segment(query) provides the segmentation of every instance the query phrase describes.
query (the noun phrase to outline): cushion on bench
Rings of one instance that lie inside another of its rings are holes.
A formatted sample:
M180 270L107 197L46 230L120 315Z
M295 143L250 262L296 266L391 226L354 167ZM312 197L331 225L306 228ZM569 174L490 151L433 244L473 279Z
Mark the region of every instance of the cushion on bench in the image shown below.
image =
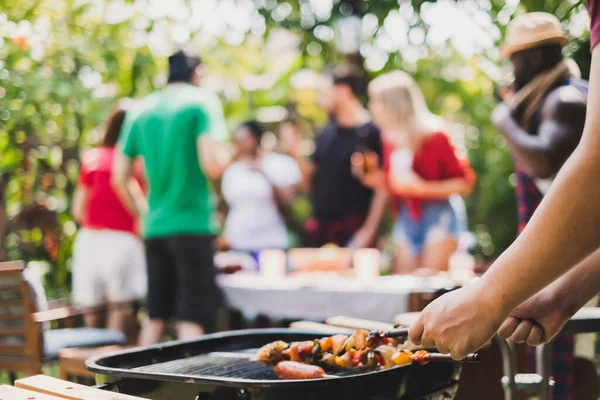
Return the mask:
M127 343L127 338L122 332L105 329L87 328L71 328L67 329L61 329L49 330L44 332L44 352L46 357L50 359L56 359L60 349L74 347L97 347L111 345L121 345Z

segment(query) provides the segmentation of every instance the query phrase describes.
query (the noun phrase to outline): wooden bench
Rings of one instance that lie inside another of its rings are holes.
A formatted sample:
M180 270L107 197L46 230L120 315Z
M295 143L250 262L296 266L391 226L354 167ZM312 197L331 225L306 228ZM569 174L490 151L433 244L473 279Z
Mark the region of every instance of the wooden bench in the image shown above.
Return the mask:
M14 387L7 385L0 385L0 400L57 400L62 399L59 397L42 394L32 391Z
M28 392L41 397L34 397L35 400L54 400L58 399L79 400L146 400L139 397L132 396L98 389L42 375L33 376L15 381L15 386ZM11 397L3 398L0 391L0 400L15 400L30 399L26 397Z
M133 346L124 346L115 345L96 348L67 348L60 350L58 354L60 379L66 380L80 377L87 378L94 378L94 374L85 368L85 361L94 356L106 353L110 353L130 348Z

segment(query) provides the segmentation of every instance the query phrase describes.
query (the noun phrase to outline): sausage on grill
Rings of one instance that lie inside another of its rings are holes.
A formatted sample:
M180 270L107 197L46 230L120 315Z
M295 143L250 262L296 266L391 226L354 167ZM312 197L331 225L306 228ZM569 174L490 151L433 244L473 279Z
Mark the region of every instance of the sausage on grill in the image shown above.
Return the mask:
M325 371L321 367L312 365L304 364L298 362L290 361L281 361L275 366L274 370L277 375L280 379L317 379L325 377Z

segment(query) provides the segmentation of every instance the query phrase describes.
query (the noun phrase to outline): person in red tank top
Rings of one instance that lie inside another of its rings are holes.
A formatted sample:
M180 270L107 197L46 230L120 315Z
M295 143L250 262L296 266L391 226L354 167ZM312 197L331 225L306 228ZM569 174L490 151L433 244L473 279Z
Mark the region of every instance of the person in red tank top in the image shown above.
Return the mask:
M108 120L101 146L87 151L82 156L80 175L77 188L72 205L72 213L74 220L82 225L74 244L73 265L73 294L75 301L84 306L91 306L106 302L128 302L145 296L146 284L145 260L142 242L138 237L138 222L119 200L110 182L115 151L115 147L126 112L123 101L112 113ZM128 319L133 318L130 309L120 307L108 312L108 329L124 331ZM143 202L142 175L141 165L137 165L136 180L132 183ZM99 321L96 315L86 315L85 324L90 327L98 327Z
M380 76L369 85L370 108L376 123L382 130L384 143L382 183L386 185L395 205L396 219L393 235L396 247L395 273L412 273L418 266L437 271L447 269L450 257L457 249L457 237L466 221L462 221L450 200L457 195L468 196L474 188L475 176L467 161L458 157L448 137L441 130L441 119L429 112L422 94L415 81L407 73L397 71Z

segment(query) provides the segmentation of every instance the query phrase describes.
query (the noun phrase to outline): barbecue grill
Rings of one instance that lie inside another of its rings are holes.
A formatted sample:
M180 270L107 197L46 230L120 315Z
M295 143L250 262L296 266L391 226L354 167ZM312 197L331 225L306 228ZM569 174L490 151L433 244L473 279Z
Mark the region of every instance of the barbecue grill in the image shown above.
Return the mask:
M99 382L106 382L102 388L152 399L177 400L221 400L228 399L265 400L319 400L323 399L376 400L401 400L416 399L433 400L452 399L457 391L460 372L460 362L431 363L424 366L410 365L383 370L366 372L359 369L340 371L328 371L328 378L315 380L279 380L271 367L264 366L251 359L260 346L276 340L293 341L310 340L324 336L323 333L294 331L289 329L261 329L224 332L205 336L197 340L175 342L138 349L133 349L90 359L86 364L88 369L96 373Z

